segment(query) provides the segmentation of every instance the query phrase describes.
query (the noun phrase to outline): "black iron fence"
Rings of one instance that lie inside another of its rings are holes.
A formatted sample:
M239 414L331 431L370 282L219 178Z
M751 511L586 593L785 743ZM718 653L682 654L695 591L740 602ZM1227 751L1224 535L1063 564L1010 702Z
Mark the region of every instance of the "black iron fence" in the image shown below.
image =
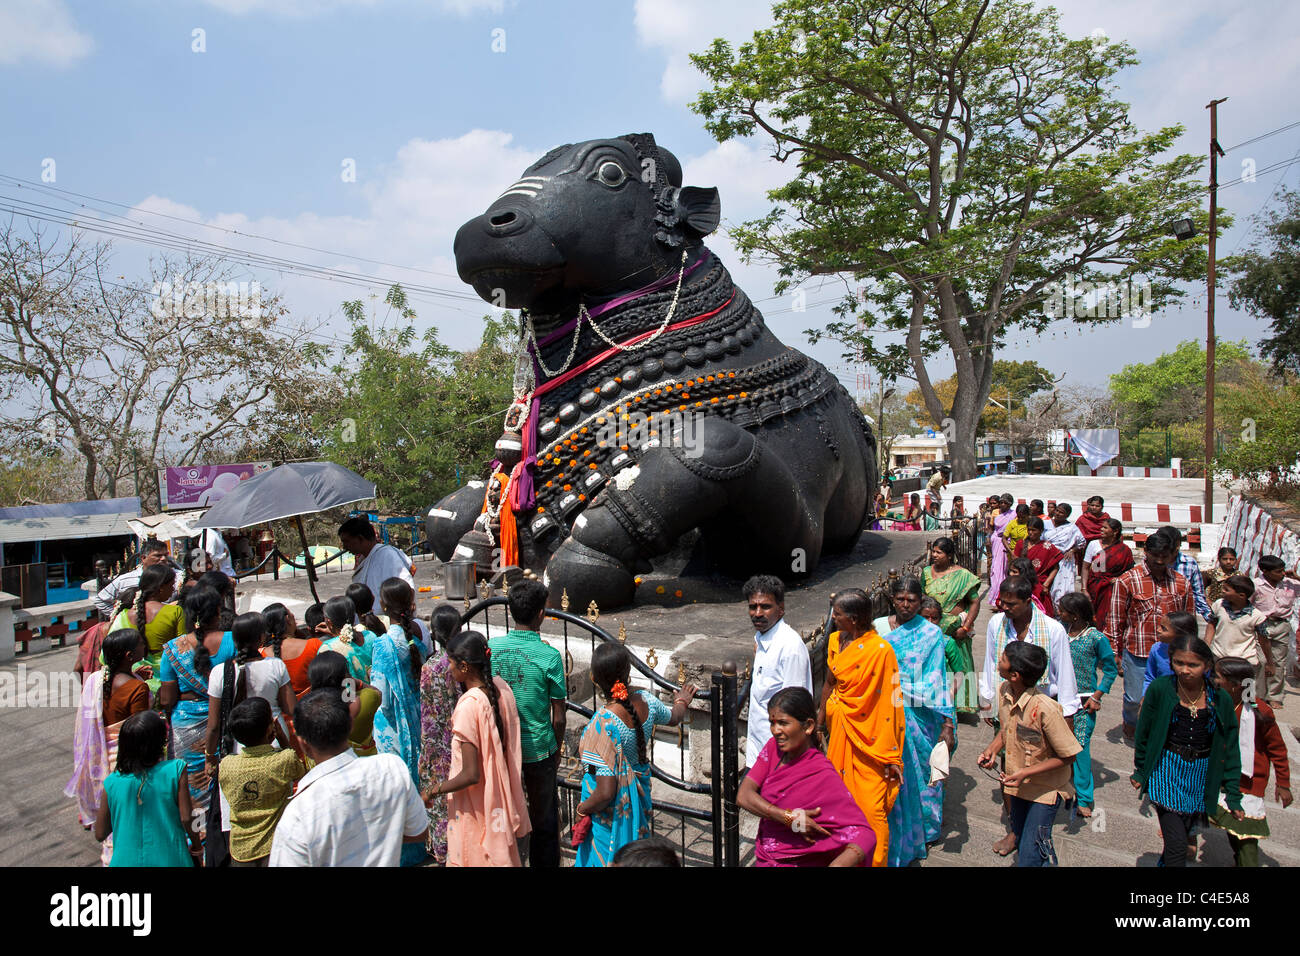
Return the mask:
M739 818L736 799L739 783L739 756L737 675L734 668L712 673L709 687L699 689L694 700L708 704L710 753L704 781L692 780L691 757L689 722L700 713L692 709L677 728L658 728L647 743L654 793L651 831L674 834L685 864L738 867L740 861ZM600 705L595 686L577 667L573 650L586 651L588 661L598 642L626 643L626 632L621 624L616 637L597 625L599 613L593 606L583 618L564 609L548 609L542 634L561 643L568 695L567 709L590 720ZM580 795L583 767L573 746L562 745L558 783L562 836L571 829ZM464 609L461 626L472 626L492 638L512 628L506 596L484 598ZM640 678L655 692L675 695L686 681L685 666L679 663L676 684L657 673L658 652L652 647L643 660L632 652L633 682Z

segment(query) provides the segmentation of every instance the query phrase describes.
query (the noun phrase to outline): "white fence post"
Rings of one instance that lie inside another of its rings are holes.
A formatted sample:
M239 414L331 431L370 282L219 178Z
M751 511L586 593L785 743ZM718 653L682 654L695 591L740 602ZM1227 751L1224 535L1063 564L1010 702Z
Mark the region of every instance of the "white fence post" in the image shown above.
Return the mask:
M15 625L13 610L22 602L20 597L0 591L0 664L13 660L16 656Z

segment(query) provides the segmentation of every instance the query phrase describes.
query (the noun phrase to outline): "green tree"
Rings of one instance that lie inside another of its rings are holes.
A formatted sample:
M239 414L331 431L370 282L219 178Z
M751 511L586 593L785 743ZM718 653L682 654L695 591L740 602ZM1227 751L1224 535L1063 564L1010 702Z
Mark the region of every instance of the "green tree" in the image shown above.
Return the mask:
M73 501L78 499L82 490L81 483L80 464L74 456L64 451L36 453L19 449L10 451L0 463L0 507L7 507Z
M1251 491L1290 500L1300 497L1300 482L1296 468L1300 455L1300 380L1293 374L1271 375L1258 363L1244 368L1240 384L1216 397L1216 416L1221 427L1222 448L1214 459L1216 477L1225 484L1234 479L1243 479Z
M322 456L349 467L375 483L385 507L395 511L422 514L435 502L474 474L482 475L493 456L493 446L501 431L502 417L511 400L510 377L502 371L514 367L513 345L519 334L511 316L487 317L479 348L459 354L440 342L434 327L417 337L414 324L416 316L400 286L393 286L384 299L390 311L383 324L372 328L360 301L344 302L343 309L351 324L351 338L334 369L344 391L337 406L314 420L317 432L324 435Z
M1274 371L1300 373L1300 192L1287 191L1284 195L1284 211L1272 214L1265 222L1266 248L1252 250L1224 266L1238 276L1230 288L1229 299L1231 306L1245 308L1251 315L1270 320L1272 334L1260 342L1260 353L1273 362Z
M1009 406L1014 419L1024 419L1026 415L1026 400L1036 394L1051 390L1053 378L1048 370L1032 360L1022 361L996 360L993 364L989 401L982 412L977 427L979 435L1006 435L1007 424L1008 390L1010 394ZM935 428L941 428L945 417L950 417L958 388L957 375L935 383L934 387L944 413L937 422L931 418L925 397L919 388L911 390L905 398L918 421L932 421Z
M1164 428L1189 422L1204 421L1207 353L1201 343L1191 340L1179 343L1174 351L1162 354L1150 363L1125 365L1121 371L1110 376L1109 380L1122 434L1131 434L1142 428ZM1216 382L1228 387L1240 380L1242 367L1252 360L1246 341L1235 342L1216 340Z
M723 39L691 59L715 84L692 104L718 141L759 134L771 140L774 158L797 165L797 177L769 194L777 208L731 232L742 254L775 262L782 277L778 293L811 275L844 274L864 284L837 307L840 319L807 334L840 340L851 359L915 377L931 419L946 418L938 391L926 371L926 358L946 349L956 365L954 473L958 479L974 476L974 438L991 389L995 351L1016 327L1031 333L1049 324L1052 301L1077 319L1097 304L1081 285L1055 296L1066 279L1082 282L1150 282L1145 306L1154 309L1181 293L1176 282L1204 275L1205 213L1198 207L1203 188L1191 178L1203 161L1189 154L1159 161L1182 133L1181 126L1139 133L1113 90L1116 73L1138 61L1127 44L1069 39L1059 28L1057 11L1017 0L788 0L773 7L774 24L734 51ZM1184 215L1201 224L1202 239L1178 243L1168 235L1167 223ZM1114 320L1134 306L1107 296L1100 318ZM904 341L873 341L872 330L906 333Z

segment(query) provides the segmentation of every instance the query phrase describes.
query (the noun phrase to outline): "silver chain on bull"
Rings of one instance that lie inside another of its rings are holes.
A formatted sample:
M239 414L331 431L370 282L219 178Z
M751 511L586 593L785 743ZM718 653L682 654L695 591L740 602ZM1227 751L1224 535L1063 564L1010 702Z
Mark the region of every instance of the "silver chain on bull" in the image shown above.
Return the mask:
M651 344L665 332L673 317L678 306L687 256L687 249L683 249L678 277L672 301L666 314L658 329L643 342L636 345L628 346L621 345L610 338L603 332L586 310L585 304L580 303L579 310L579 329L583 320L587 322L601 339L616 350L624 352L633 352L645 348Z
M561 375L570 367L576 354L583 322L587 323L606 344L621 352L634 352L648 347L666 331L678 307L688 251L683 249L679 269L679 273L671 303L659 327L644 341L636 345L626 346L608 337L588 312L584 303L580 302L578 319L575 323L572 343L566 359L558 369L553 370L547 367L542 357L531 316L523 309L527 344L531 345L531 351L542 371L549 379Z
M531 347L531 351L543 373L549 378L553 378L565 372L571 364L576 353L582 326L581 316L575 324L572 344L566 359L559 369L553 370L547 367L542 357L541 350L538 344L532 317L525 310L521 310L524 316L526 338Z

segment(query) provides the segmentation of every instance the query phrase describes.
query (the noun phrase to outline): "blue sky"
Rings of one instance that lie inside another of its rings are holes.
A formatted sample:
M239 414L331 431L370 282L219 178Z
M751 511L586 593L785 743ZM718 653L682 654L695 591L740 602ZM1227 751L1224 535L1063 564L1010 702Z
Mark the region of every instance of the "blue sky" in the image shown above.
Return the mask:
M0 174L39 182L44 160L55 160L56 187L135 207L128 217L174 233L367 275L368 288L266 271L246 275L283 292L293 311L327 322L322 338L344 330L339 301L382 294L389 280L423 284L455 293L414 297L421 325L432 324L456 348L474 344L486 305L466 298L451 257L451 239L460 224L481 210L535 158L554 144L647 130L683 159L688 183L720 187L725 221L736 223L767 210L764 192L790 177L759 140L716 145L687 105L703 83L685 59L718 35L740 41L770 19L763 0L241 0L0 0L0 83L5 89ZM1300 5L1265 1L1234 10L1208 0L1151 1L1072 0L1059 5L1067 32L1084 37L1096 30L1135 44L1144 63L1122 75L1121 91L1141 129L1181 122L1188 127L1179 151L1202 152L1208 138L1208 99L1230 96L1220 110L1220 140L1226 147L1298 119L1296 37L1300 35ZM1126 362L1147 361L1182 339L1204 336L1204 291L1199 289L1182 308L1160 314L1146 330L1120 325L1014 342L1004 357L1033 358L1073 383L1099 383ZM807 283L808 312L791 313L787 299L761 303L777 334L833 366L851 389L857 380L833 343L810 348L801 330L825 321L838 292L833 281ZM1275 171L1222 192L1221 201L1239 220L1219 246L1226 255L1246 241L1248 217L1264 206L1280 180ZM1221 164L1221 180L1239 177L1246 158L1262 169L1300 151L1299 127L1231 153ZM774 269L741 265L724 235L709 242L756 301L771 297ZM1264 323L1233 312L1221 295L1217 321L1221 336L1258 341ZM149 247L119 240L116 263L127 279L142 280ZM393 264L381 265L254 240L249 233ZM0 180L0 195L34 197L33 192ZM149 214L162 213L239 232L222 232ZM1293 189L1300 180L1299 162L1281 172ZM342 181L342 163L355 160L356 182ZM947 375L951 364L936 359L931 374ZM194 52L194 30L201 30L205 52Z

